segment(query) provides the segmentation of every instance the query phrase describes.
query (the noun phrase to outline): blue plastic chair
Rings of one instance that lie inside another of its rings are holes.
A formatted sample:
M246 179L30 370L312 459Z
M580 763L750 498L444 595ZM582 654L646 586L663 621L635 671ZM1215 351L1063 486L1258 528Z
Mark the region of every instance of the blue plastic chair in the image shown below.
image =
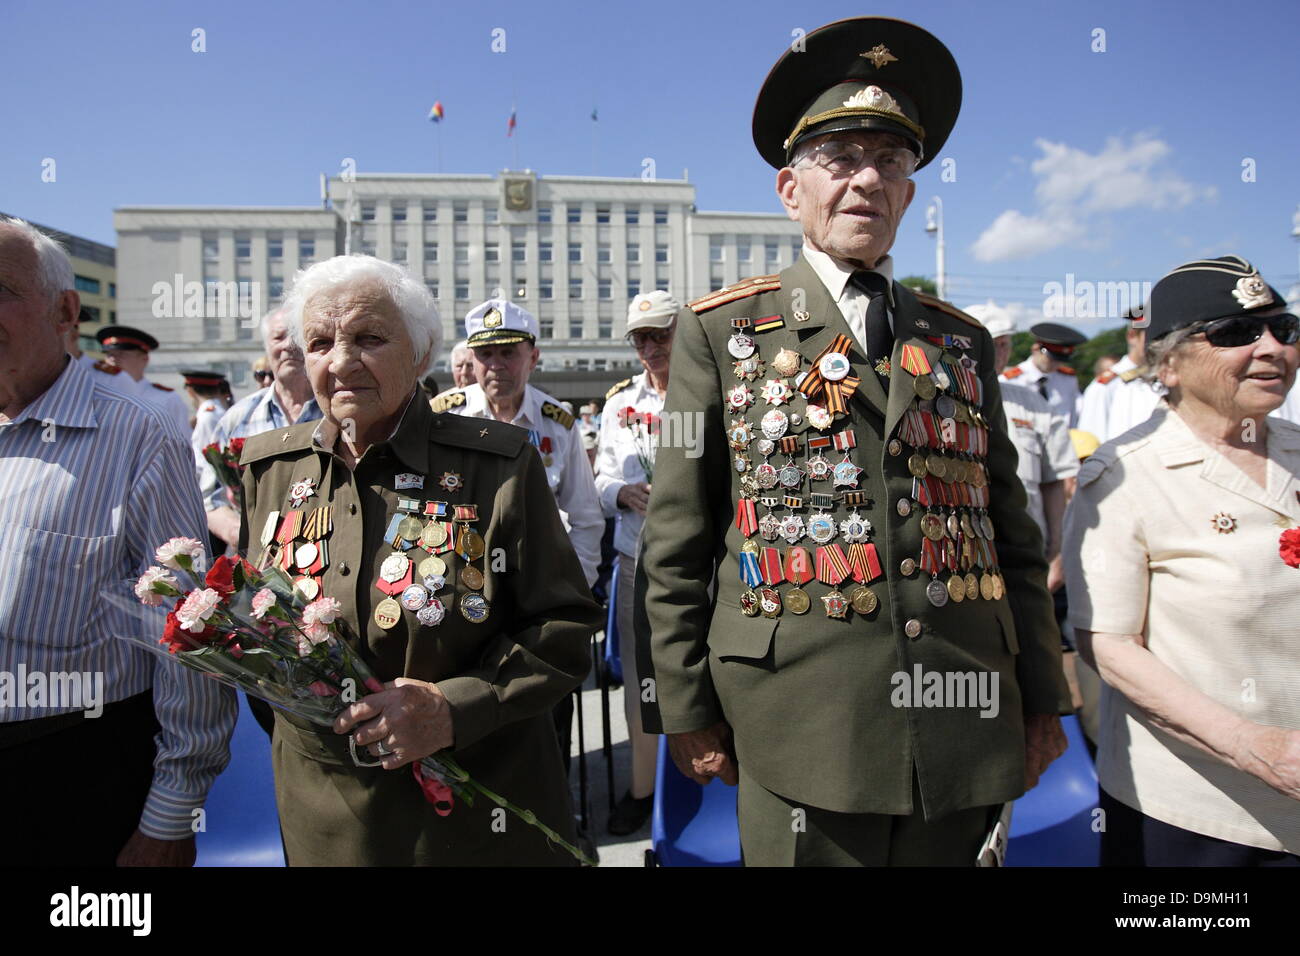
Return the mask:
M276 805L269 739L248 708L245 696L240 692L238 720L230 743L231 762L214 783L205 806L205 831L196 834L197 866L218 867L223 866L268 867L285 865Z
M723 784L719 779L703 787L680 773L669 756L666 739L661 737L659 743L652 821L650 861L662 866L740 866L740 844L736 812L737 787Z
M1062 717L1062 723L1069 745L1067 752L1045 771L1037 786L1015 804L1012 814L1010 837L1006 857L1006 866L1067 866L1094 867L1099 865L1100 834L1093 829L1094 813L1099 804L1098 781L1077 716Z
M604 647L604 664L610 680L621 684L623 680L617 623L617 597L620 559L615 559L608 591L608 611Z

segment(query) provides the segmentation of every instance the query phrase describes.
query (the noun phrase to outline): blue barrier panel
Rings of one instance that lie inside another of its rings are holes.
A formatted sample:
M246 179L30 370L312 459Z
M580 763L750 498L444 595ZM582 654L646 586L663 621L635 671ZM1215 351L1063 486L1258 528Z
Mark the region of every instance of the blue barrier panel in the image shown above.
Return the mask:
M197 866L285 866L278 821L269 739L248 708L245 696L240 692L238 721L230 742L231 762L214 783L205 806L205 831L196 834Z

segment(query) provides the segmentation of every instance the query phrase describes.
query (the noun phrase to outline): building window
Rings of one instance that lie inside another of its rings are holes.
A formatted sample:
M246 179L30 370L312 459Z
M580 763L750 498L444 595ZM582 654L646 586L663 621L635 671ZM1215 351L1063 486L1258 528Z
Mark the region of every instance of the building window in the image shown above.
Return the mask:
M539 204L537 208L537 219L538 223L552 223L552 206L549 204Z
M596 209L596 220L598 224L608 224L610 221L610 205L598 205Z
M638 279L637 281L629 281L627 285L627 297L630 299L640 294L640 283Z
M582 263L582 246L578 244L568 246L568 261L572 263Z
M543 318L539 320L539 337L543 339L550 339L554 337L554 320L550 318Z
M426 286L433 297L437 299L439 295L439 282L435 279L426 280Z
M737 261L747 263L751 260L751 240L747 237L738 237L737 242Z
M519 299L525 299L528 297L527 278L518 278L515 280L514 293L514 298Z
M455 298L459 301L467 301L469 297L469 283L466 281L457 281L455 285Z
M282 278L277 277L269 278L268 285L268 295L271 300L278 300L282 298L284 293L284 283Z
M299 243L299 255L300 263L308 261L314 258L315 252L315 238L300 238Z
M361 221L374 221L376 217L376 204L372 201L361 203Z
M484 206L484 222L490 224L499 222L499 207L495 204L488 204Z
M394 243L393 248L392 261L396 263L406 263L408 256L408 248L406 243Z
M656 244L655 251L655 259L656 263L665 263L669 262L669 252L667 244Z
M469 248L468 244L462 243L456 243L454 253L455 257L454 261L458 264L464 264L469 262Z
M425 263L434 263L438 262L438 244L435 242L426 242L423 246L423 254Z
M437 207L436 203L424 203L422 206L422 218L424 222L437 222Z
M654 221L656 225L666 225L668 222L668 207L664 206L654 206Z
M576 369L584 371L589 370L590 360L584 358L576 359Z
M468 222L468 202L458 201L453 203L453 222Z
M84 276L76 275L74 278L74 284L77 291L98 295L101 291L102 286L100 280Z
M484 261L494 263L500 261L500 248L498 243L486 243L484 247Z
M203 336L205 341L216 341L222 338L220 329L221 321L219 318L204 318L203 323Z
M253 340L254 320L241 318L236 323L236 340Z
M669 286L669 278L666 270L658 270L656 276L656 288L660 289L667 290Z
M394 204L392 207L392 222L405 222L407 219L407 208L405 204Z
M604 371L607 366L607 360L602 358L594 359L593 370L598 371Z
M539 242L539 262L553 262L553 244L550 242Z
M553 288L553 283L550 279L539 280L538 291L538 298L546 300L553 299L554 295Z
M205 238L202 240L203 252L203 259L209 262L213 262L219 260L219 244L217 239L213 238Z
M641 261L639 244L629 244L627 247L627 263L638 263Z
M569 299L582 299L583 285L582 279L577 279L571 279L569 283Z
M251 239L247 237L235 237L235 254L237 259L243 261L251 260Z
M598 338L605 339L612 339L613 321L612 317L600 317L598 320Z
M364 240L362 243L362 255L375 256L376 254L376 243L372 240Z
M778 240L774 239L765 239L765 262L768 267L776 265L779 259L779 247Z
M631 225L639 224L639 207L635 206L630 206L626 208L625 215L626 224Z
M522 263L526 262L526 243L523 241L513 241L511 245L512 262L517 263Z
M709 255L710 262L720 263L724 261L724 249L721 236L710 236Z
M116 298L116 284L110 281L109 286L109 294L108 292L110 298Z
M578 204L569 204L567 208L567 223L581 223L581 206Z
M612 282L608 279L598 279L598 298L604 300L608 300L612 299Z
M605 243L598 246L598 263L611 263L611 247Z
M101 311L99 307L86 306L82 306L82 310L87 313L90 322L95 323L99 323L101 316ZM115 323L115 313L113 313L114 321Z

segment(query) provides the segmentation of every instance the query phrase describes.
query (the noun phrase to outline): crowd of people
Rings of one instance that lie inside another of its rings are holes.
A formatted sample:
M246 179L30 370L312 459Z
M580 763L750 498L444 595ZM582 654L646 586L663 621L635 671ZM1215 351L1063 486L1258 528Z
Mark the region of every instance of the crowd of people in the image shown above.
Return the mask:
M495 827L488 805L441 813L400 769L441 751L575 842L567 771L572 705L613 590L632 761L626 789L606 825L615 836L638 832L650 817L659 734L680 771L700 784L734 783L746 865L975 865L1005 836L1005 812L1066 749L1061 717L1079 714L1097 763L1103 865L1300 865L1300 651L1292 623L1300 610L1300 429L1293 416L1300 322L1247 259L1230 255L1175 267L1128 318L1127 352L1082 391L1068 360L1084 336L1056 323L1033 325L1030 357L1009 366L1014 320L993 302L963 310L894 281L890 247L916 188L912 176L937 156L957 117L962 81L949 51L934 35L903 21L857 17L815 30L773 67L754 106L754 144L776 171L777 198L805 236L796 264L683 304L661 289L631 299L624 332L643 370L577 410L528 382L540 359L537 318L515 301L491 298L464 316L464 339L449 351L453 388L426 392L442 350L442 324L428 288L401 268L367 255L329 258L297 274L283 306L264 316L257 391L235 402L223 377L201 368L184 372L191 408L143 375L157 340L125 325L101 331L102 362L76 349L79 300L64 250L22 220L0 220L0 671L102 674L103 708L13 695L0 702L0 769L26 785L0 792L0 808L26 823L0 849L6 864L189 865L196 855L190 820L228 760L234 693L119 639L142 621L118 610L160 543L180 536L288 573L306 599L327 594L383 686L341 710L332 732L256 705L271 744L282 839L290 865L571 864L536 829ZM228 487L203 450L242 439L240 486ZM939 696L898 693L899 675L938 676ZM85 800L101 810L76 828L65 818ZM992 693L953 698L954 677Z

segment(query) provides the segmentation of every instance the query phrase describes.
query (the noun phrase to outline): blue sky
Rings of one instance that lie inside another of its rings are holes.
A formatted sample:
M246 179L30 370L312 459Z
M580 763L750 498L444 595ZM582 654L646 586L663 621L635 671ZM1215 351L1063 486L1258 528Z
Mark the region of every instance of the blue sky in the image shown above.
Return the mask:
M690 174L701 210L775 212L774 173L757 157L750 139L751 110L759 84L796 31L846 16L876 14L912 20L931 30L951 48L964 75L964 108L941 158L955 161L956 181L941 182L939 161L917 174L918 192L894 249L899 274L934 274L934 241L924 231L926 201L939 194L945 206L950 296L961 305L991 297L1041 307L1044 282L1154 280L1182 260L1231 252L1247 256L1283 293L1299 280L1292 218L1300 201L1300 142L1295 98L1300 86L1300 5L1293 0L982 3L928 0L863 6L821 2L496 3L330 2L162 2L68 3L55 0L3 0L7 93L0 105L0 209L112 244L112 208L132 204L312 205L318 201L318 176L353 156L361 172L423 172L445 172L491 173L517 163L548 175L591 174L604 176L638 176L648 156L664 179ZM440 128L425 118L435 98L448 112ZM191 51L192 29L206 31L206 53ZM514 140L504 134L512 104L520 117ZM56 160L56 181L41 182L42 161ZM492 52L493 30L504 30L505 52ZM1092 52L1096 29L1105 30L1105 52ZM1254 182L1241 179L1246 159L1254 160Z

